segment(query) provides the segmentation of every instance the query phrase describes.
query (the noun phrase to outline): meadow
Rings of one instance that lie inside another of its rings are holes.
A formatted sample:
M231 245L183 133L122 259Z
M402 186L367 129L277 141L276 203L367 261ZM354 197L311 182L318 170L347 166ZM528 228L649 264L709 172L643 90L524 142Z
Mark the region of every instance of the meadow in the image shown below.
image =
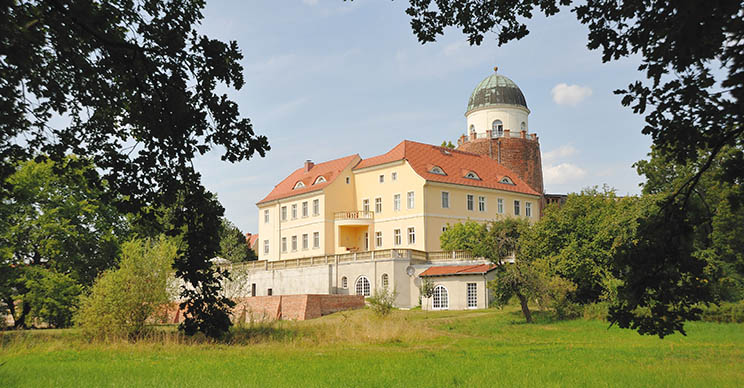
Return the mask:
M609 326L606 322L590 320L552 321L547 314L537 313L537 324L524 324L515 306L504 309L428 312L418 310L393 312L388 318L378 318L368 309L334 314L311 321L245 325L235 328L228 339L215 344L199 337L185 338L172 327L160 327L147 338L136 342L89 343L74 329L3 332L0 343L0 387L115 387L130 386L153 387L367 387L390 386L397 387L588 386L657 386L692 387L741 386L744 379L744 324L728 324L695 322L687 324L688 336L675 335L660 339Z

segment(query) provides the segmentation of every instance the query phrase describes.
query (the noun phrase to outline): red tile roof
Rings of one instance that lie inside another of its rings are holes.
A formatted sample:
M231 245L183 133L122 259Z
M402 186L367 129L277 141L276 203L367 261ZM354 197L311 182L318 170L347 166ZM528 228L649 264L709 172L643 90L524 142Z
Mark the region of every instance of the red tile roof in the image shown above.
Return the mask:
M385 154L363 160L353 169L356 170L400 160L407 160L417 174L429 181L456 184L502 190L538 196L540 195L527 185L516 173L487 156L461 151L453 150L437 146L405 140ZM441 168L446 175L435 174L429 171L435 166ZM470 171L474 172L481 180L468 179L464 177ZM499 182L506 176L510 177L514 185Z
M248 239L248 241L247 241L250 248L253 249L255 248L255 244L257 243L259 235L257 234L246 233L246 235Z
M359 157L358 154L345 157L317 164L311 167L309 171L305 171L304 167L297 169L285 179L275 186L273 190L257 204L315 191L320 190L332 183L349 164ZM325 182L313 184L319 176L323 176ZM294 189L298 181L302 181L305 187Z
M477 265L455 266L438 266L430 267L419 275L424 277L429 276L439 276L458 275L481 274L486 273L496 268L496 265L492 264L481 264Z

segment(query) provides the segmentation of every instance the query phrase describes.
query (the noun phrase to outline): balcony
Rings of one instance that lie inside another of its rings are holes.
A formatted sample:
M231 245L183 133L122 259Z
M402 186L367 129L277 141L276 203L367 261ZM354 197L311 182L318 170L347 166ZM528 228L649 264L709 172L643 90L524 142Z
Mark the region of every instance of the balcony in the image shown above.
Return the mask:
M335 220L374 220L374 212L368 211L344 211L340 212L335 212Z

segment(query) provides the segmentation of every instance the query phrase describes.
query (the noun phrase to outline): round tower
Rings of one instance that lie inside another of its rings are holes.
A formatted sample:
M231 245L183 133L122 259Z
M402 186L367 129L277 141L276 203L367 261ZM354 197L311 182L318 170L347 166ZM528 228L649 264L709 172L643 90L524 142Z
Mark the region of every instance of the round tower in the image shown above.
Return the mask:
M523 93L513 81L506 77L497 73L498 68L494 68L495 72L480 82L471 95L465 115L467 122L467 132L458 139L458 150L486 155L513 171L532 188L543 195L543 177L539 141L536 133L529 133L528 117L530 112Z

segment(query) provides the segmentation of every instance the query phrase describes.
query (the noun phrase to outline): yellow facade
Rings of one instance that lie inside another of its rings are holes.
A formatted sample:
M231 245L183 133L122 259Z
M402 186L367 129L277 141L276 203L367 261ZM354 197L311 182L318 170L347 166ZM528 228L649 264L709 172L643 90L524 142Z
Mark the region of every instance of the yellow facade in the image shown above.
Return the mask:
M431 252L440 250L439 238L447 224L469 221L485 222L506 217L522 217L534 222L539 218L539 196L481 187L427 181L415 172L406 159L355 170L356 161L352 163L329 185L320 190L259 204L259 257L270 261L296 258L396 248L412 249ZM519 214L515 216L515 202L518 202Z

